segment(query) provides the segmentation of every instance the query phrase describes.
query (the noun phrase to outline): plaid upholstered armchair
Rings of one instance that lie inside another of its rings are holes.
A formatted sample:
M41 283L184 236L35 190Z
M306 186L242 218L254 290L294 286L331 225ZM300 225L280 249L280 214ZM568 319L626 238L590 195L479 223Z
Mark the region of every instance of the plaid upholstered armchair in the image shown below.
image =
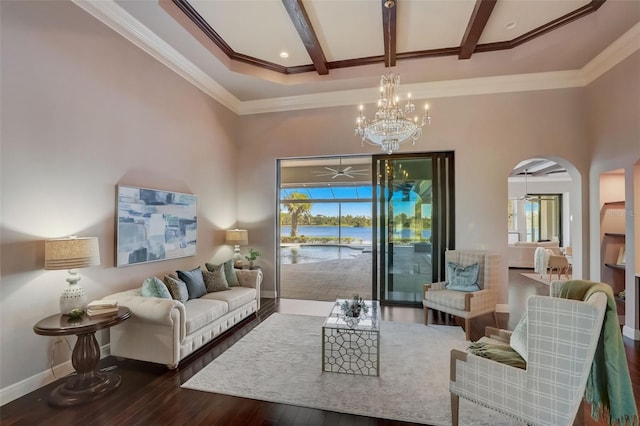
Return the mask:
M428 309L447 313L465 319L466 340L470 340L470 319L484 314L493 312L496 321L495 314L497 299L496 289L499 280L501 263L500 255L478 250L451 250L445 252L445 261L446 267L445 282L425 284L423 290L424 324L428 325Z
M527 326L522 328L524 335L518 339L527 343L518 351L526 354L526 364L521 368L467 352L451 350L451 369L450 382L452 425L458 426L459 397L463 398L512 416L528 424L561 426L572 424L581 404L599 337L608 297L601 292L592 294L585 302L552 297L532 296L527 301ZM480 339L479 344L488 343L492 345L494 354L499 351L494 349L499 346L509 348L515 345L509 343L519 331L517 326L513 333L509 331L487 328L488 336Z

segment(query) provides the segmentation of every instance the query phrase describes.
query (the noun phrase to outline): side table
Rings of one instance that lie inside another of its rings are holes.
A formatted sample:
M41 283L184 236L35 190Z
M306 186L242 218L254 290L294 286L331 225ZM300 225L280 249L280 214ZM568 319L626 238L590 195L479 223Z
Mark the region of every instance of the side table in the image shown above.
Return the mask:
M97 367L100 359L100 348L95 337L96 331L114 326L123 322L131 316L131 311L125 307L119 307L117 313L90 318L85 314L75 320L61 314L52 315L39 321L33 328L36 334L48 336L54 336L77 335L77 340L72 353L72 364L77 373L67 378L65 382L54 389L49 398L49 403L54 406L65 407L83 404L98 399L105 394L114 390L119 386L121 379L119 375L111 372L100 372Z

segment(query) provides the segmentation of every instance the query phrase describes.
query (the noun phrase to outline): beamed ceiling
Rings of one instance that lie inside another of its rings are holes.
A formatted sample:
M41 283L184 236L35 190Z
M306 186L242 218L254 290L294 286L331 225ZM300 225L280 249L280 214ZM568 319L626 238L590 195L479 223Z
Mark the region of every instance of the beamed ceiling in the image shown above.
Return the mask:
M245 114L376 102L379 76L392 71L401 75L401 90L410 91L416 100L462 95L583 86L640 48L640 0L276 0L71 0L237 114Z
M428 1L390 0L341 2L317 0L289 0L254 2L239 1L235 2L200 0L171 0L229 59L286 74L313 72L324 75L335 69L382 63L387 67L394 67L399 60L444 56L455 56L461 60L469 59L474 53L511 49L597 11L606 0L525 1L469 0ZM247 3L254 3L251 10L260 18L251 23L251 30L239 38L235 28L248 26L245 20L248 13ZM286 59L279 56L282 51L289 53ZM497 4L496 19L490 19Z

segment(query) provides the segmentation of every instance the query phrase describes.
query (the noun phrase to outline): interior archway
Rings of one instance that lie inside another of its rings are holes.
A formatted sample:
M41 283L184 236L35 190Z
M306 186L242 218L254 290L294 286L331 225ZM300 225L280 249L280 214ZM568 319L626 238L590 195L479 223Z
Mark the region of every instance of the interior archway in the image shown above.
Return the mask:
M557 240L559 252L571 251L572 278L582 278L584 273L583 252L583 234L582 230L584 221L582 214L583 209L582 178L576 167L564 158L548 156L525 159L516 164L508 176L508 212L507 261L509 268L533 269L533 249L526 250L517 248L519 242L537 242L541 240ZM552 214L558 214L557 223L553 223ZM557 213L550 207L553 203L557 204ZM538 212L534 209L537 204Z

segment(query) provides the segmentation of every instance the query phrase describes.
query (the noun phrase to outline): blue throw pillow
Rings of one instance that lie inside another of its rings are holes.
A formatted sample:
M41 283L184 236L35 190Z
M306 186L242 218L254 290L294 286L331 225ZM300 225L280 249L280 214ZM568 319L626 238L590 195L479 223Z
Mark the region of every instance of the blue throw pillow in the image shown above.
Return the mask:
M176 271L180 280L186 284L189 296L189 299L194 299L199 298L207 293L207 292L203 277L202 272L199 267L189 271Z
M463 266L452 262L447 262L447 283L445 287L450 290L470 292L481 290L477 284L479 272L479 264L475 263L467 266Z
M165 283L156 277L150 277L145 279L142 285L141 292L142 296L147 297L154 297L166 299L171 299L172 297Z

